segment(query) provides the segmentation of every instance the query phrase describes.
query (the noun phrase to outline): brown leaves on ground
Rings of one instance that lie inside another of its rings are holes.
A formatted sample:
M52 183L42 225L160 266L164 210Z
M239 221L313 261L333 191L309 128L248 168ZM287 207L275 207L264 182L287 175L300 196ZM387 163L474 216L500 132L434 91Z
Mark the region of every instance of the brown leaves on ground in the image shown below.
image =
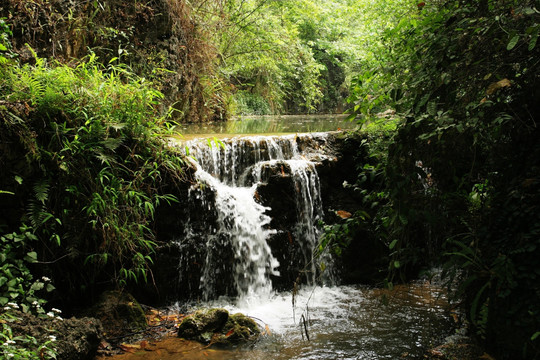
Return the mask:
M156 309L151 309L146 315L148 326L156 326L161 325L165 323L173 323L174 327L178 327L179 323L182 321L185 316L184 314L165 314Z

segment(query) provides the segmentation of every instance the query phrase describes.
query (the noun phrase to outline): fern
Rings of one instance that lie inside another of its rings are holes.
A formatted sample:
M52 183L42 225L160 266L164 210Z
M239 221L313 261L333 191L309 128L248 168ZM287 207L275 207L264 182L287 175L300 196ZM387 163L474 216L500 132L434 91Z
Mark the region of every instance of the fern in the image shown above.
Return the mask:
M50 186L47 180L41 180L34 185L33 189L35 198L44 205L47 200L48 200Z

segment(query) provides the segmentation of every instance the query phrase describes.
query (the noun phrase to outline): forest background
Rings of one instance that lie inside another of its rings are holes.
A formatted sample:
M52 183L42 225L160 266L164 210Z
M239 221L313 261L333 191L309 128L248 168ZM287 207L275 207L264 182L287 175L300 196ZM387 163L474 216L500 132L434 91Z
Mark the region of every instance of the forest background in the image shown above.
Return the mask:
M160 139L178 121L219 121L236 114L347 112L359 123L374 122L372 115L389 110L397 115L356 151L370 154L370 161L358 163L356 189L364 195L364 210L326 230L325 244L343 250L358 238L356 234L370 234L386 245L390 260L386 285L409 278L434 265L443 266L469 318L473 333L501 358L539 357L540 317L539 259L540 241L538 113L540 101L538 40L540 17L538 1L488 0L470 1L300 1L240 0L186 2L179 0L127 1L5 1L0 5L0 62L1 166L0 189L2 222L0 304L15 302L26 311L37 312L46 301L73 303L106 287L131 286L149 279L156 243L156 213L166 203L182 202L178 191L189 178L189 168L182 157L170 151ZM58 291L49 283L38 279L50 273Z

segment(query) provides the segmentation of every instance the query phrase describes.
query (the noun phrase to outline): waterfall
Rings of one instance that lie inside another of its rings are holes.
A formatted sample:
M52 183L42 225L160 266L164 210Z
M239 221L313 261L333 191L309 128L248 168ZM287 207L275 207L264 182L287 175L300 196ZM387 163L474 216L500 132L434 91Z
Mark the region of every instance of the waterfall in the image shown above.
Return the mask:
M308 284L315 284L319 266L313 259L314 252L317 248L320 234L318 223L324 215L316 163L326 157L321 150L326 142L326 134L322 134L247 137L208 141L194 140L185 144L187 153L196 160L196 182L190 189L190 206L200 212L186 222L179 246L192 241L199 250L199 257L181 259L180 272L194 272L186 269L194 264L199 265L199 293L205 301L221 295L230 295L242 298L269 296L273 290L272 281L290 269L302 270ZM292 223L285 225L277 223L274 205L279 200L270 190L273 182L278 184L273 188L282 191L283 197L294 205L286 206L286 219ZM274 238L285 237L286 232L288 246L292 254L289 260L278 259L269 243Z

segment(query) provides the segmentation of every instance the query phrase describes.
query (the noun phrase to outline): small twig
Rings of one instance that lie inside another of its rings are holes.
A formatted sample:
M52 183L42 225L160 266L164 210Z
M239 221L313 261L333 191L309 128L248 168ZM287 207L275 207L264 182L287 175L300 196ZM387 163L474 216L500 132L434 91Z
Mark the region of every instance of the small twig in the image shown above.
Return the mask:
M37 264L51 264L55 263L68 256L70 255L68 254L66 254L64 255L59 258L55 259L56 260L46 262L38 261L34 262Z
M306 335L307 340L310 341L308 330L306 322L306 319L304 315L302 315L301 318L300 318L303 325L304 331ZM303 332L302 334L302 339L303 337Z

